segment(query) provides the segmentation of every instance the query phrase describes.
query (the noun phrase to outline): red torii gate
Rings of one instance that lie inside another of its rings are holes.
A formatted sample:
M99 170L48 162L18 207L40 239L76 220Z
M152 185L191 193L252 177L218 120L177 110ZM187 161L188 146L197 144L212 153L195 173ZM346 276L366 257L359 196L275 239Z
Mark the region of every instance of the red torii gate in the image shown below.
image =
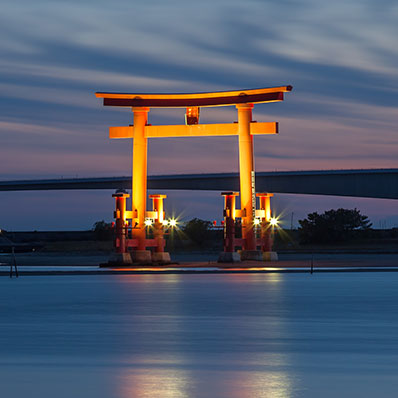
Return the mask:
M110 138L133 138L132 197L132 210L127 212L125 200L128 195L116 192L116 226L117 230L116 247L118 253L122 255L122 261L130 262L128 247L132 247L131 256L133 262L166 262L170 260L168 253L164 253L163 228L163 196L151 195L154 201L153 212L146 212L147 182L147 138L205 136L238 135L239 139L240 189L241 199L241 210L231 209L234 224L236 216L242 219L242 238L236 241L227 226L224 246L226 255L220 257L220 261L237 261L238 257L234 254L234 247L238 245L242 247L241 258L259 260L269 256L270 244L261 244L265 257L257 248L258 242L255 235L254 222L256 215L256 201L253 144L253 135L278 134L278 122L259 123L252 120L252 109L255 103L279 102L283 100L284 93L292 91L292 86L281 86L279 87L234 91L185 94L137 94L97 92L95 97L103 99L103 106L132 107L134 118L133 125L120 127L110 127ZM235 105L238 111L238 123L222 124L199 124L200 107L232 106ZM152 126L147 124L150 108L186 108L185 125ZM257 214L262 220L262 237L269 241L265 226L269 221L269 206L270 195L263 194L260 199L263 209L257 210ZM149 216L155 219L155 239L146 239L145 219ZM134 226L132 230L132 239L126 239L124 226L126 219L131 219ZM156 247L156 251L152 256L146 247ZM225 204L231 203L231 193L227 193ZM233 225L229 222L226 217L226 225Z

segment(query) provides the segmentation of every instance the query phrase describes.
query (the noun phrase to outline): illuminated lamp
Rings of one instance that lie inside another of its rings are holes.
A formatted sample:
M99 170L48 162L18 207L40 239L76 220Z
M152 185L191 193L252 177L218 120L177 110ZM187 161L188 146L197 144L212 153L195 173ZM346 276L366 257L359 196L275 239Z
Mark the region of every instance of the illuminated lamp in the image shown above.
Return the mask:
M185 124L188 125L194 125L199 124L199 120L200 108L198 107L187 107L186 109L185 120Z
M276 226L278 225L278 221L277 218L271 217L269 221L271 226Z

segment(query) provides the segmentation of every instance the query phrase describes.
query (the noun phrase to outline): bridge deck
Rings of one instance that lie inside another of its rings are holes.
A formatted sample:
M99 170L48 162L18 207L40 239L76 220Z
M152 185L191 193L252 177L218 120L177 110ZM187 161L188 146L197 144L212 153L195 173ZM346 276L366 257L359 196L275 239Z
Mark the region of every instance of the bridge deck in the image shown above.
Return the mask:
M281 172L256 172L256 191L261 192L343 196L398 199L398 169L364 169L360 170L297 171ZM131 189L131 176L119 177L75 178L68 179L0 181L0 191L47 190L63 190L76 189L80 190L95 189L117 189L122 188ZM215 174L165 175L148 177L148 189L157 190L196 190L239 191L239 173L219 173Z

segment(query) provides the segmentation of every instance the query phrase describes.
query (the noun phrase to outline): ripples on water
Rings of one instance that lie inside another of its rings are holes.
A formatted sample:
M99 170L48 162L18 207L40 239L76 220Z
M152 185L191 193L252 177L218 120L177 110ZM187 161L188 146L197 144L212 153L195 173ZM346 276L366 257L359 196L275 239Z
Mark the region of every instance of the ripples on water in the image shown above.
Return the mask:
M3 397L114 397L127 398L150 397L312 397L395 396L398 386L396 375L398 368L398 273L333 273L327 274L271 274L72 276L24 277L17 280L0 279L0 386Z

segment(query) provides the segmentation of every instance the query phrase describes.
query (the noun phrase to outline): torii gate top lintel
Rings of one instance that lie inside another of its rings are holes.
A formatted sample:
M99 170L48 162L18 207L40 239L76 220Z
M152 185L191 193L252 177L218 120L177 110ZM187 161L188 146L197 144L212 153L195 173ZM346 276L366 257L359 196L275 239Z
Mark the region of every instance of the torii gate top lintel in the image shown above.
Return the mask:
M293 90L291 85L277 87L217 92L196 93L178 94L166 94L168 93L156 94L119 93L103 92L96 92L96 98L103 98L103 106L133 107L177 108L196 107L205 107L228 106L245 103L262 103L283 101L283 93Z

